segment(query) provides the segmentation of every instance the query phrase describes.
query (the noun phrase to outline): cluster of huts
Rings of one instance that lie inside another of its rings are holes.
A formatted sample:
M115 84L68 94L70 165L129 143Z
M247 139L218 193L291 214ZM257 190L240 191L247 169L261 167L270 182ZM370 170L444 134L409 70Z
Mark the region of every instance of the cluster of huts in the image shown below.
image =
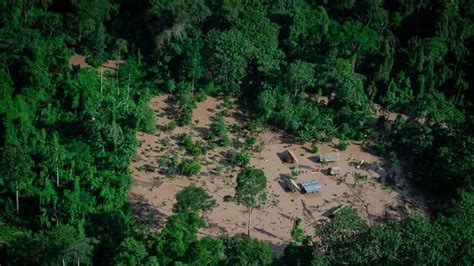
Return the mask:
M309 193L318 192L322 192L322 186L319 181L314 180L304 181L306 182L296 183L291 177L285 178L286 187L290 189L290 191L295 192ZM336 152L329 153L324 153L319 155L319 160L322 164L339 161L340 155ZM297 165L299 164L299 161L295 154L291 150L287 150L282 153L282 160L286 163ZM341 171L340 167L332 167L327 170L330 175L340 175Z

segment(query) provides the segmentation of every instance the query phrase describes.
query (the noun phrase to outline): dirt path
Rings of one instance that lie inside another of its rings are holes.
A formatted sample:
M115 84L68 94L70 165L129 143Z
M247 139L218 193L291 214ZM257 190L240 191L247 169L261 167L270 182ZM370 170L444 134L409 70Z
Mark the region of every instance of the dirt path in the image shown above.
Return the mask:
M382 223L388 218L397 219L407 210L415 209L422 205L418 199L414 198L407 184L400 184L406 188L402 190L385 188L378 179L386 174L384 159L363 150L360 143L354 143L340 154L340 161L325 165L320 172L311 172L313 168L321 167L316 154L311 154L309 142L303 145L293 142L289 135L269 127L259 135L259 140L266 144L261 152L252 154L250 165L263 169L268 180L268 203L262 208L254 211L252 217L253 222L252 237L269 242L279 254L291 239L290 234L294 220L298 217L303 220L302 225L306 234L314 234L313 226L319 219L329 219L322 214L330 209L343 204L354 207L363 218L370 223ZM169 122L174 110L166 101L166 96L157 96L149 104L156 113L158 132L153 135L138 133L137 138L141 143L135 159L130 168L134 179L134 184L129 195L129 199L135 211L136 216L143 221L148 221L153 228L159 229L172 212L175 194L185 187L191 184L202 187L215 199L218 205L213 211L203 215L210 226L201 230L201 234L214 236L246 234L247 209L232 202L224 202L225 195L234 195L235 179L238 169L226 169L221 162L225 148L216 148L200 158L203 168L199 177L176 176L172 178L168 178L160 172L159 160L177 153L180 158L191 158L180 150L176 137L181 133L191 134L194 140L202 140L210 122L210 117L218 112L217 107L222 101L212 97L198 104L193 114L194 125L176 128L173 132L162 130ZM291 149L299 159L301 174L297 177L296 182L311 180L318 180L323 186L323 192L312 194L288 193L280 181L283 176L291 173L290 165L283 163L278 154L287 149ZM368 176L367 180L357 181L350 175L345 178L326 175L324 170L335 165L341 168L341 176L348 172L357 173ZM234 124L240 128L245 122L245 118L236 105L225 118L227 126ZM318 144L319 153L335 151L333 144ZM360 169L356 169L356 162L361 160L365 162ZM230 134L234 139L237 134Z

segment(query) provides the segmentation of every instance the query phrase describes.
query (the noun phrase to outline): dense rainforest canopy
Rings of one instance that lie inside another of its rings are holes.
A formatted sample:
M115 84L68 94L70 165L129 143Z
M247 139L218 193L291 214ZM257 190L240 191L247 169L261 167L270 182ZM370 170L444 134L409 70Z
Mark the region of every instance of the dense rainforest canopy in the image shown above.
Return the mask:
M393 0L237 1L95 0L0 0L0 265L50 265L64 263L107 265L169 265L174 264L217 265L406 264L471 264L474 260L474 150L473 92L474 0ZM343 210L331 221L317 224L315 238L297 236L279 259L266 243L245 237L197 238L197 232L204 224L199 212L213 207L209 196L195 187L179 195L175 212L159 232L151 232L134 220L127 202L127 192L131 182L128 166L138 144L134 136L138 130L155 131L154 115L147 105L149 98L157 93L170 93L176 105L178 126L189 124L196 101L203 95L239 98L256 124L272 124L295 135L301 141L355 140L370 141L375 151L401 161L415 183L446 200L435 208L435 216L427 218L417 214L383 225L368 226L352 209ZM115 72L102 75L94 68L69 67L68 58L76 53L85 54L90 65L97 67L107 59L125 60ZM389 111L401 114L391 125L385 118Z

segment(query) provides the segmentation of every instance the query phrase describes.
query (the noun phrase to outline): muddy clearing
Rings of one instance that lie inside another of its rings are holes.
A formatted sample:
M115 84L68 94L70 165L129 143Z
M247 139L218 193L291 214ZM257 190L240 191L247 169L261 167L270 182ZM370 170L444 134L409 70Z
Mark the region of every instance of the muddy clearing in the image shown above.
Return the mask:
M396 180L397 185L390 187L380 182L380 178L386 176L388 166L385 160L364 150L359 142L352 144L344 151L339 151L340 157L339 161L322 165L317 159L317 154L336 151L332 143L318 143L319 153L310 153L311 143L299 144L287 134L273 128L269 127L258 135L258 141L265 143L262 152L253 152L250 165L263 169L268 180L267 192L268 202L262 208L253 211L251 236L269 242L278 253L291 239L290 233L295 219L299 217L303 220L302 225L307 235L314 234L313 226L318 220L328 219L324 214L330 209L344 204L355 208L361 217L371 224L384 222L390 219L398 219L408 211L423 208L422 200L414 197L409 185L401 177ZM223 101L210 97L198 104L193 114L192 125L184 127L178 127L171 132L164 130L174 112L173 108L166 102L167 96L157 96L149 103L157 116L157 132L153 135L138 132L137 137L141 144L130 168L135 182L129 193L129 199L138 219L155 229L159 229L171 213L176 193L192 184L204 188L216 201L218 205L214 210L203 215L209 226L200 231L201 235L219 236L245 234L247 230L247 214L245 208L232 202L224 202L223 198L227 195L234 195L235 179L239 168L227 168L223 162L223 155L228 148L217 148L199 157L203 167L200 175L192 178L178 175L171 178L165 176L159 160L177 154L180 159L192 157L179 148L178 134L189 133L194 140L201 140L206 143L204 136L210 124L210 118L218 113L218 105ZM285 186L281 181L284 176L292 173L291 164L282 163L281 153L286 150L291 150L299 159L299 174L296 179L297 183L310 180L318 180L323 188L322 192L310 194L302 194L298 192L287 192ZM236 104L232 109L227 110L225 120L229 129L234 123L235 132L230 134L231 139L242 139L239 132L247 120ZM341 171L340 176L329 176L326 169L338 166ZM357 180L351 175L345 175L350 172L367 176L366 180ZM359 160L364 160L364 164L358 169L356 167ZM313 171L319 167L321 171Z

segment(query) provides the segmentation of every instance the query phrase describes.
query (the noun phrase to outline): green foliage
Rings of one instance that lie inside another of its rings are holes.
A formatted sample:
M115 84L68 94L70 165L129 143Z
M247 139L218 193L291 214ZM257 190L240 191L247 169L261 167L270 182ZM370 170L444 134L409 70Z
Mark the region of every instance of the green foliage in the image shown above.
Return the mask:
M196 175L198 175L201 171L201 165L198 160L194 159L184 159L179 165L179 167L180 173L186 176L190 177Z
M202 188L193 186L188 186L179 192L176 196L176 202L173 206L173 212L176 213L190 212L209 211L213 209L216 204L212 197L207 194Z
M223 146L228 146L231 144L231 140L228 136L228 130L224 120L224 117L222 115L218 115L211 118L212 122L207 133L207 139L211 142L217 143L218 145Z
M290 243L279 263L290 265L362 264L423 265L458 263L469 264L473 261L472 194L474 163L473 159L472 76L473 4L469 1L283 1L278 2L160 1L139 2L98 0L94 1L0 1L0 211L2 241L7 241L9 263L21 265L76 263L88 264L159 265L178 264L215 265L272 264L275 255L266 244L248 238L210 239L195 236L203 221L193 211L172 215L160 233L143 231L127 213L127 193L130 185L129 164L137 146L135 135L138 129L151 133L155 132L154 112L148 108L149 90L169 92L176 107L176 121L169 122L168 131L190 123L195 106L207 93L227 97L223 108L228 110L235 96L254 120L248 127L254 132L268 122L292 134L302 141L330 141L335 137L347 140L366 140L379 155L388 155L392 167L400 161L416 182L457 202L441 210L433 220L412 214L398 222L368 227L351 211L341 211L332 221L318 224L316 243L303 240L300 245ZM235 200L251 209L261 204L265 179L259 171L244 170L239 175ZM382 109L404 114L378 134L374 134L373 103L379 103ZM214 117L209 134L209 145L231 146L223 116ZM179 169L191 175L201 171L197 160L185 159L180 164L177 155L162 160L170 177ZM109 58L125 60L116 71L98 75L96 68ZM68 67L68 58L76 52L86 55L91 68ZM195 156L203 153L202 144L183 137L182 142L188 152ZM249 155L242 151L231 158L244 166ZM255 140L249 137L244 144L246 150L258 150Z
M255 143L256 145L257 138L254 136L248 135L245 139L245 148L249 150L253 150Z
M318 153L319 149L317 145L318 144L312 143L311 146L311 150L310 148L311 153L316 154Z
M145 132L149 134L153 134L156 130L155 115L153 110L147 106L143 112L143 117L140 123L141 123L140 128Z
M295 222L294 220L293 228L291 232L291 236L294 242L299 243L301 243L303 240L303 234L304 232L300 225L302 220L300 218L296 218Z
M226 155L226 159L228 162L230 164L235 167L236 165L243 167L247 166L250 160L250 155L248 152L244 151L238 152L234 150L229 150Z
M343 151L347 149L347 148L350 144L350 142L345 140L340 140L335 146L338 150Z
M50 264L73 263L81 262L84 263L90 263L92 258L92 253L93 247L90 239L85 237L71 226L67 225L62 225L57 227L53 227L51 231L42 231L31 236L25 234L21 234L11 242L12 251L9 257L12 263L17 264L27 263L28 264L39 264L46 263Z
M144 262L148 255L145 245L143 243L136 240L132 237L126 237L122 242L118 248L117 254L113 260L115 265L140 265Z
M237 180L236 193L234 199L237 203L241 204L248 208L258 208L262 204L266 202L266 193L265 191L267 183L267 180L262 170L250 167L246 167L241 170L237 176Z
M355 174L354 172L354 179L357 181L364 181L368 179L368 176L366 175L361 174L356 172Z
M267 185L267 180L264 174L263 170L251 167L246 167L239 172L237 176L237 185L235 189L235 194L233 198L234 201L244 206L248 209L248 236L250 236L251 220L251 213L254 208L258 208L267 201L266 187Z
M172 120L174 121L170 121L167 126L166 125L168 131L174 131L172 130L176 129L177 125L176 121Z
M306 62L296 61L298 62L292 63L289 65L286 79L288 83L288 87L292 93L293 91L295 97L298 93L305 92L306 89L314 86L315 82L314 75L315 77L314 65Z
M241 265L246 264L250 262L256 265L271 265L275 256L275 254L265 242L252 239L247 237L242 238L236 237L224 239L225 251L226 257L222 264L227 265Z
M294 180L302 173L298 170L292 170L289 176L289 178Z
M215 80L224 86L226 92L234 94L239 90L238 82L244 77L250 55L253 48L250 42L240 31L231 29L231 30L221 32L217 30L213 30L208 33L206 38L208 50L207 52L210 69L215 77Z
M191 122L193 109L196 107L196 101L194 97L191 93L182 93L177 96L176 103L179 110L181 112L179 122L181 126L186 125L187 125Z
M181 144L183 145L187 152L194 156L197 156L205 154L207 152L202 141L197 141L193 142L191 136L185 133L181 133L179 137Z

